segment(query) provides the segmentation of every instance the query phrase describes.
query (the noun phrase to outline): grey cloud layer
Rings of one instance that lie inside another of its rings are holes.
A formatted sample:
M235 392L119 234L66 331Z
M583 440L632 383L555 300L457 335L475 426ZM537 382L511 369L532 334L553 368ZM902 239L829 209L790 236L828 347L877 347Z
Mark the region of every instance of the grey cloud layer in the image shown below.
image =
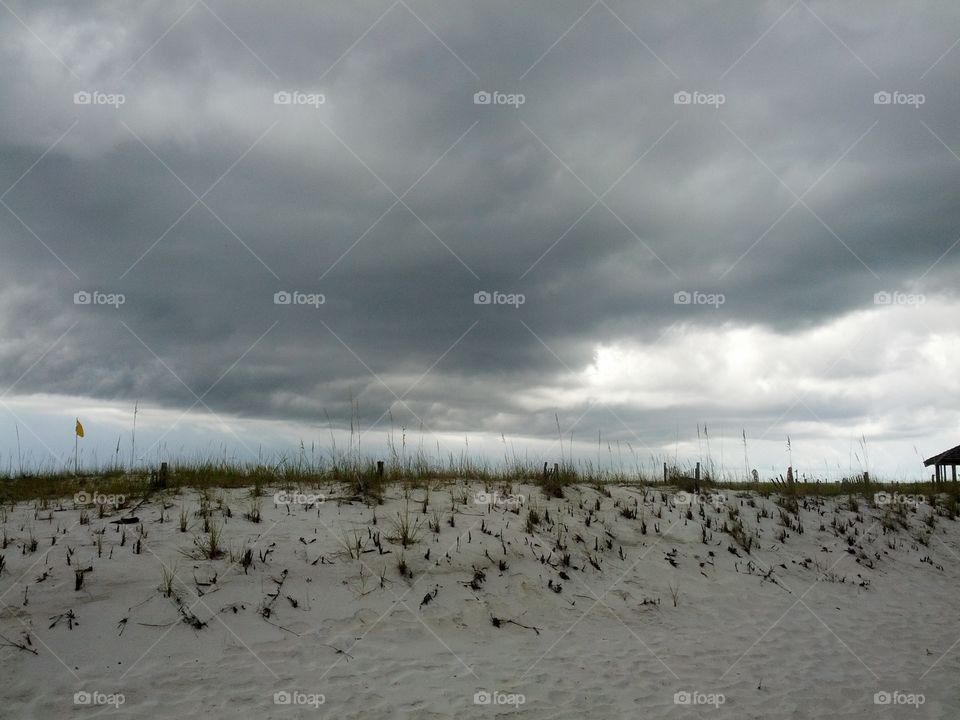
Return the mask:
M653 341L674 322L691 328L761 324L786 333L827 322L894 288L951 294L958 256L951 252L929 270L960 234L956 72L960 48L929 69L960 35L960 10L946 4L841 8L825 3L594 4L410 3L359 6L155 3L140 6L10 3L10 7L79 78L73 76L10 12L0 12L3 60L0 72L0 191L10 186L76 121L65 137L5 197L0 213L1 386L12 384L67 329L78 323L17 385L16 392L57 392L189 406L201 393L213 409L254 416L346 419L352 392L370 420L388 408L407 423L422 418L433 429L551 432L548 402L534 421L517 396L532 386L574 390L577 373L592 361L597 344ZM672 295L682 289L726 294L719 312L676 306ZM81 288L126 294L120 309L73 305L73 293ZM476 306L472 294L482 289L525 293L522 308ZM274 306L273 294L283 289L325 293L321 308ZM121 108L74 105L78 90L125 93ZM874 105L879 90L924 93L920 108ZM522 107L474 105L477 90L524 93ZM725 94L721 108L673 104L678 90ZM325 94L320 107L274 105L281 89ZM618 412L632 423L656 423L655 408L631 407ZM395 399L447 352L406 398L416 417ZM823 415L851 419L858 411L841 402ZM754 409L729 407L711 410L749 418ZM215 182L201 204L176 221Z

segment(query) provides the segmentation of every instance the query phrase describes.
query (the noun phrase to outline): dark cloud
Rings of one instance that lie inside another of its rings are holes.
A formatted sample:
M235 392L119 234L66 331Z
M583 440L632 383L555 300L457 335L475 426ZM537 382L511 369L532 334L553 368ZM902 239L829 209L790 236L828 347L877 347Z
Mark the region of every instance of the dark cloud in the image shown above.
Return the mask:
M952 300L960 222L956 74L960 50L945 54L960 33L960 10L941 4L840 7L825 3L640 5L626 3L460 4L412 1L372 6L152 3L140 6L11 3L0 27L4 49L0 78L0 178L2 263L0 384L20 394L43 392L188 408L200 394L214 411L240 415L348 423L353 395L370 422L390 408L400 422L425 423L433 430L552 434L555 409L625 436L685 403L661 397L624 402L615 415L591 410L587 372L604 346L656 347L665 330L679 326L690 338L754 327L787 339L873 306L874 292L899 289ZM700 414L759 424L775 421L790 401L738 404L736 392L705 399ZM824 422L862 424L870 411L846 397L834 403L810 400ZM273 304L278 290L325 294L320 308ZM75 291L124 294L120 308L74 305ZM718 309L675 304L678 290L724 294ZM524 294L521 307L474 305L480 290ZM80 90L124 94L121 107L74 104ZM923 93L922 106L876 105L874 92ZM720 107L674 104L679 91L723 94ZM275 92L323 93L323 105L276 105ZM523 105L476 105L477 91L524 94ZM704 372L722 360L694 342ZM821 381L842 377L837 366L823 366ZM683 386L658 366L665 385Z

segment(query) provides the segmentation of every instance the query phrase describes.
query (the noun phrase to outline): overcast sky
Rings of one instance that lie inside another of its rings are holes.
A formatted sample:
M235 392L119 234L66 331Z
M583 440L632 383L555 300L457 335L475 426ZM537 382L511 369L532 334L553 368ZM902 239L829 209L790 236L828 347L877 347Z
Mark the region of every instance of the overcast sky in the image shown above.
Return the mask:
M516 2L241 3L222 0L88 3L5 0L0 11L0 468L16 464L17 433L32 463L72 457L72 418L86 418L85 458L110 459L118 439L128 448L134 402L140 401L143 451L187 453L219 448L242 459L320 442L350 425L352 401L371 453L382 453L384 429L401 428L433 450L502 453L501 432L518 452L555 459L557 422L586 459L629 453L646 463L663 455L693 462L707 451L696 435L707 424L711 456L733 473L745 469L741 432L746 431L750 466L785 473L789 435L796 464L808 473L834 476L864 467L894 478L919 476L921 457L960 443L958 272L960 260L960 6L950 2L768 2L628 3L621 0Z

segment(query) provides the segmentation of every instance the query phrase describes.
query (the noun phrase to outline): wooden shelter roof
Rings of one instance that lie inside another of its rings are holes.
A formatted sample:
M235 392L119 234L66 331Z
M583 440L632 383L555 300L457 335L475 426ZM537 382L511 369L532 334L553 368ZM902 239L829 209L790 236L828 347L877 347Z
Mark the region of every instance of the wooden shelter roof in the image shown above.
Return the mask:
M940 465L960 465L960 444L939 454L925 460L923 466Z

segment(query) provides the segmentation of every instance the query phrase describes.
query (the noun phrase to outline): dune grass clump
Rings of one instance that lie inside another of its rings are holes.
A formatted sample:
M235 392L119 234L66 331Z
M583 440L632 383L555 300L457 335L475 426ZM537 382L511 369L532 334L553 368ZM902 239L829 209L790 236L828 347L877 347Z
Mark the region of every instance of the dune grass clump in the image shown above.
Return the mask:
M248 509L244 514L244 518L254 523L260 523L262 518L261 512L262 508L262 502L258 494L251 498Z
M224 553L222 542L222 529L219 524L209 522L204 533L195 537L193 541L193 547L186 552L188 556L194 559L203 559L212 560L220 558Z
M245 574L247 574L249 569L253 566L253 549L247 546L240 557L239 564L243 569Z
M754 538L751 532L747 530L740 516L739 507L731 506L727 508L728 520L724 522L723 531L731 536L734 541L745 553L749 555L754 544Z
M383 504L384 500L385 477L380 474L377 466L372 462L360 466L354 467L349 482L349 494L360 498L369 503ZM403 480L401 476L396 480Z
M341 528L340 537L340 542L346 551L349 558L359 560L363 554L364 542L364 538L360 530L355 528L351 532Z
M532 534L535 530L537 526L541 523L542 519L537 508L531 507L528 511L526 522L525 529L528 534Z
M171 567L164 564L161 567L161 582L159 590L165 597L170 598L175 596L176 568L175 564Z
M422 519L411 517L409 507L408 502L403 513L397 512L396 518L391 521L391 527L392 531L386 538L396 544L400 544L404 549L415 544L419 541L422 525Z

